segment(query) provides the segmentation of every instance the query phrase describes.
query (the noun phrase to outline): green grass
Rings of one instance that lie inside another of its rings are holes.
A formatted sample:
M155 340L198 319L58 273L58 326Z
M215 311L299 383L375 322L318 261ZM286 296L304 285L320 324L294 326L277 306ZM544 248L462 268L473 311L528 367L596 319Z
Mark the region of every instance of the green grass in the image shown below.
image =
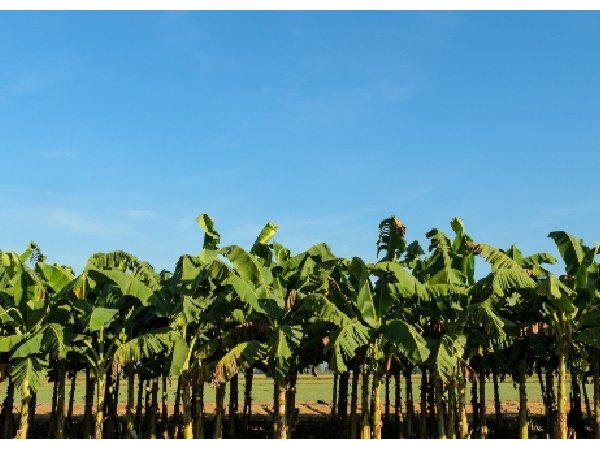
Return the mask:
M316 377L310 375L298 375L297 390L296 398L298 403L322 401L328 403L332 402L333 375L327 374ZM258 404L267 404L272 403L273 395L273 381L261 374L255 374L253 380L253 401ZM507 401L518 402L519 397L518 386L514 386L511 380L500 383L500 395L501 401ZM526 381L528 401L537 402L542 402L541 390L536 377L531 377ZM37 397L37 404L51 404L52 396L52 385L44 381L38 390ZM75 404L83 404L85 395L85 376L82 374L77 377L75 396ZM211 383L205 383L205 403L215 403L215 390ZM413 398L418 403L420 392L420 375L413 375ZM167 384L170 404L174 401L177 379L172 377ZM126 380L120 380L119 395L120 402L125 402L127 391ZM493 384L489 379L486 385L486 400L493 401ZM8 383L5 381L0 384L0 401L4 397ZM240 374L240 403L245 383L243 376ZM467 385L467 401L471 400L471 383ZM20 393L18 390L15 394L15 406L20 400ZM394 383L392 379L390 396L393 402ZM590 396L594 393L592 386L588 385L587 389ZM402 396L405 400L404 382L402 382ZM384 385L382 385L381 392L382 400L385 393ZM70 384L70 380L67 380L67 396ZM226 403L230 394L226 393ZM359 385L359 400L360 398L360 383Z

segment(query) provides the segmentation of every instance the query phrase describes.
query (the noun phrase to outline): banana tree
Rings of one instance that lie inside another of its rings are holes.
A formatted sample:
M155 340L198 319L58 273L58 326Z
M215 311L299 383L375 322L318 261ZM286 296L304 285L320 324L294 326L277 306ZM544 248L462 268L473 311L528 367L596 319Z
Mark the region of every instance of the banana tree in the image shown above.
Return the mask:
M582 240L562 231L550 232L549 237L553 239L565 264L566 275L561 277L562 281L552 275L540 280L539 292L546 300L544 312L555 337L559 363L558 372L558 406L559 438L567 438L567 417L566 406L567 398L566 377L567 365L569 354L573 349L574 339L593 347L597 347L597 341L593 338L594 332L588 321L584 321L584 328L578 333L579 323L586 313L596 310L598 295L598 266L595 259L600 250L600 244L596 244L591 248L584 245ZM599 383L595 379L595 387Z
M63 329L61 325L49 322L49 305L52 296L60 292L69 282L73 272L69 269L46 263L43 255L35 244L31 243L22 255L12 252L0 252L0 353L7 353L9 357L11 382L21 390L21 411L19 428L17 438L27 438L29 422L29 405L32 393L36 391L47 363L46 359L50 353L62 361L65 356L65 347L63 343ZM36 265L34 269L25 264L28 260Z
M431 355L427 363L434 375L433 390L437 403L438 437L455 436L456 388L459 393L458 411L459 419L459 436L465 438L467 434L465 399L466 372L470 359L476 357L479 362L481 393L485 394L484 384L486 373L482 358L484 349L488 352L497 350L508 344L507 328L512 324L499 316L499 309L504 299L516 290L533 289L536 284L520 266L494 247L483 244L475 244L465 232L463 221L455 217L450 224L455 234L453 241L436 228L426 234L430 241L431 256L417 263L414 270L415 276L425 284L430 300L423 303L422 317L428 322L426 328ZM491 274L478 281L474 280L475 255L481 255L492 267ZM481 419L480 435L486 437L485 409L485 399L479 402ZM443 393L447 393L448 409L448 430L442 413L443 409ZM478 418L474 410L474 419Z
M138 333L132 338L127 339L123 334L117 344L112 363L118 367L126 366L127 386L127 396L125 426L126 438L140 437L141 429L136 433L134 424L135 382L135 376L138 371L146 368L145 372L150 372L150 378L157 379L167 375L171 357L170 352L177 337L177 332L168 326L148 327L144 332ZM156 438L156 430L155 426L157 417L152 417L151 424L153 429L148 431L148 437ZM162 422L163 428L167 426L167 418L163 417ZM140 383L141 385L143 376L140 372ZM145 377L148 377L148 373L144 373Z
M424 299L427 295L425 287L415 279L397 259L404 254L406 248L403 237L405 226L394 217L380 224L380 236L377 244L379 252L383 251L387 255L379 263L367 265L359 257L348 260L339 260L321 274L321 287L306 298L303 308L310 308L313 315L312 321L318 323L328 323L334 327L327 330L327 349L330 356L330 366L335 371L343 372L348 370L348 365L354 360L353 394L351 419L355 418L355 413L358 366L362 366L362 389L361 438L381 438L382 425L379 393L389 355L394 352L414 364L422 363L428 356L426 345L418 330L405 320L402 301L409 299ZM418 244L413 243L404 262L413 260L418 253ZM352 419L353 431L356 422Z
M113 405L112 412L108 418L104 416L106 393L114 397L115 379L120 369L114 362L114 355L120 344L130 339L139 323L139 315L145 309L151 307L153 298L160 289L158 277L150 265L124 252L117 251L109 253L98 253L89 258L83 272L77 279L73 288L71 305L83 332L75 337L74 341L78 347L83 348L82 353L96 378L96 403L95 436L98 440L105 435L105 421L107 434L111 437L114 427L116 405Z
M349 261L340 259L317 264L317 276L312 278L310 289L298 304L298 312L304 315L307 319L304 326L306 333L303 347L311 350L309 355L303 358L306 364L318 364L324 359L328 361L330 369L337 373L345 373L352 369L352 385L350 413L350 437L355 438L358 433L357 397L360 372L360 367L364 366L366 349L371 339L369 329L360 319L360 311L355 307L357 292L350 280L348 272ZM368 386L363 391L363 410L368 408Z
M573 338L575 342L583 345L589 356L589 362L592 371L594 395L593 393L594 413L593 412L594 421L594 437L600 440L600 359L597 354L600 349L600 306L596 301L595 304L591 305L585 309L585 314L581 315L577 328L573 333Z
M74 274L71 268L54 264L48 264L39 260L36 265L36 271L44 283L50 300L46 338L44 343L47 348L49 359L53 363L56 391L56 402L52 419L53 437L60 439L64 438L65 426L65 409L67 368L71 360L76 359L76 350L73 345L73 326L71 310L67 300L70 288L73 284Z
M330 323L336 327L328 332L327 345L330 355L330 365L334 371L346 371L350 362L357 354L365 356L361 358L363 386L361 433L362 438L381 437L381 411L379 392L385 370L386 356L391 349L416 364L423 362L429 356L425 343L418 330L400 317L394 317L398 298L426 296L425 288L398 262L387 261L367 266L359 257L351 260L338 260L335 270L330 270L328 275L329 287L315 292L305 300L303 307L311 310L314 315L313 321ZM386 280L387 284L374 287L371 281L371 276ZM369 402L373 405L370 413Z
M219 360L215 374L215 382L220 383L236 373L234 369L242 367L249 369L254 366L261 369L274 380L273 398L274 402L274 422L273 433L275 438L289 438L293 427L296 374L306 361L303 357L303 346L312 338L308 325L311 314L309 303L304 301L315 288L323 284L320 267L325 264L334 265L335 258L325 244L316 245L296 256L277 242L269 243L277 231L277 226L269 222L261 231L249 253L236 245L227 247L221 251L232 264L234 269L229 278L229 282L236 294L231 300L245 306L242 310L234 309L230 322L238 325L225 333L221 340L228 343L229 351Z
M296 300L296 289L291 285L298 282L291 274L292 269L288 266L291 260L289 251L278 244L268 244L276 232L276 225L268 223L258 236L250 253L235 245L224 248L222 253L232 263L234 270L230 275L229 282L241 302L248 307L241 323L256 323L264 332L259 340L249 340L235 345L219 364L220 368L235 355L245 358L248 366L262 354L262 363L266 372L274 381L274 438L288 438L288 409L286 405L291 371L295 370L294 364L296 353L303 335L301 326L295 322L292 310ZM223 382L217 373L216 382Z
M221 307L227 309L230 287L226 284L231 269L218 258L219 233L215 230L213 220L206 214L202 214L197 217L197 223L204 232L204 244L199 256L184 255L179 258L174 273L166 283L161 295L153 297L154 307L158 316L168 319L171 328L170 363L170 375L178 377L182 395L183 413L183 437L187 439L204 437L203 394L204 383L209 379L211 367L208 362L220 348L215 338L219 335L223 320L227 315ZM222 427L218 427L217 438L222 436ZM218 413L217 422L222 421L222 412ZM193 392L197 397L192 400ZM191 413L195 409L195 418ZM192 409L192 401L196 403Z
M535 297L535 291L537 287L535 276L540 273L549 273L539 265L554 262L550 254L536 254L524 259L515 246L507 253L486 244L478 244L471 242L469 246L473 253L482 256L491 266L491 273L482 279L472 288L471 293L473 299L492 306L491 311L485 311L484 317L489 316L485 329L491 327L497 330L496 336L489 342L492 346L488 350L488 354L502 350L512 345L512 352L509 359L509 366L519 368L513 375L520 385L519 434L521 438L528 438L528 426L525 387L527 361L531 344L531 339L522 336L521 330L515 323L528 323L534 320L540 321L540 315L534 316L537 303ZM494 312L494 317L488 315ZM515 361L514 366L510 361Z
M437 409L437 435L441 438L455 435L455 388L459 390L459 428L461 437L466 437L465 384L465 372L468 365L468 360L465 348L467 340L466 331L466 322L467 308L470 303L469 288L474 282L474 257L467 247L471 239L464 231L462 219L454 218L450 224L456 236L451 240L441 230L434 228L425 234L430 241L429 250L431 254L423 260L417 260L413 272L426 288L428 301L421 302L412 310L425 330L430 356L421 369L424 373L428 368L430 372L431 414ZM450 413L448 430L446 430L443 412L445 384L447 387ZM426 436L425 407L421 412L421 437ZM426 391L425 383L422 387L422 397ZM421 405L425 406L424 398Z
M518 325L511 328L511 336L513 343L506 353L507 359L506 364L507 372L511 373L515 382L519 384L519 438L528 438L529 432L529 423L527 403L526 378L535 364L539 381L542 389L541 366L545 366L546 372L546 385L543 397L547 418L547 431L552 435L553 424L555 415L553 383L553 373L555 365L555 341L553 336L547 336L540 325L546 320L543 313L545 301L531 285L527 286L524 282L524 289L515 290L515 280L506 280L502 283L510 287L511 295L505 298L505 302L501 305L503 317ZM536 253L525 257L516 245L512 245L509 249L504 252L511 260L518 264L529 277L537 284L539 280L545 279L552 274L542 264L556 264L556 258L548 253Z
M379 225L379 237L377 245L377 257L383 251L383 257L379 261L395 261L411 271L420 264L422 264L422 258L425 253L418 241L414 240L409 245L405 239L406 227L396 216L392 216L383 220ZM400 371L404 371L406 387L406 433L408 437L412 436L414 407L412 395L412 363L401 355L396 354L389 360L393 363L394 359L400 363L392 366L400 366L394 374L396 381L396 414L396 421L398 429L398 436L402 438L404 436L401 395L400 379ZM420 323L417 317L406 317L410 323ZM377 280L379 285L385 285L387 280L383 277ZM404 302L404 311L412 309ZM386 410L390 406L386 404ZM419 307L419 302L415 306Z
M27 438L29 400L32 389L36 389L40 379L40 373L44 365L44 357L40 354L45 314L44 290L42 282L32 269L26 265L26 260L32 256L36 247L32 243L22 255L12 252L0 252L0 352L6 355L10 369L10 380L12 384L21 389L22 397L20 422L17 438ZM9 406L12 414L12 405Z

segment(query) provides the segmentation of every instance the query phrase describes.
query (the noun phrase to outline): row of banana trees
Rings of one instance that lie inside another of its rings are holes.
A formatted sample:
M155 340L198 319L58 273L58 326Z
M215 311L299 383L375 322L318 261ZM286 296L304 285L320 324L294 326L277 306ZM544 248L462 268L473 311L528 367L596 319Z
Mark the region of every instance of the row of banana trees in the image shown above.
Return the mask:
M417 241L407 243L404 224L393 216L380 223L376 263L336 257L325 243L295 255L274 239L278 226L268 222L249 250L236 245L224 246L211 218L204 213L196 219L205 236L199 256L181 255L173 272L156 272L149 264L121 251L91 255L79 276L69 267L49 263L33 242L24 253L0 252L0 380L9 382L0 417L0 436L26 438L35 413L36 392L46 376L53 387L52 412L48 434L54 437L201 438L208 437L203 392L209 382L216 388L216 408L210 437L247 436L252 425L252 378L257 369L273 380L273 438L291 438L299 419L295 396L298 373L326 361L334 373L333 414L347 438L381 438L385 428L399 438L455 438L505 436L506 424L501 409L498 385L506 377L511 377L520 389L519 437L527 438L530 427L525 380L536 374L543 392L547 436L565 438L570 433L585 436L581 394L596 437L600 438L600 316L598 263L599 244L588 248L581 240L561 231L550 233L565 264L565 273L558 277L546 267L558 263L549 252L525 256L514 246L504 251L472 240L460 219L451 221L452 237L435 228L425 234L430 243L426 253ZM85 373L85 410L80 433L72 430L76 375ZM485 393L486 379L494 383L494 421L488 420ZM412 385L413 373L421 374L420 411L417 416ZM171 376L177 378L175 405L170 414L166 386ZM126 415L118 415L120 379L126 379ZM476 260L488 262L488 275L475 280ZM585 387L588 376L593 379L593 414ZM14 423L15 391L21 391L20 415ZM468 419L466 393L470 385L473 412ZM394 379L394 411L391 415L390 382ZM224 409L227 383L229 387L229 412ZM244 392L239 392L239 376L244 376ZM380 404L385 389L385 405Z

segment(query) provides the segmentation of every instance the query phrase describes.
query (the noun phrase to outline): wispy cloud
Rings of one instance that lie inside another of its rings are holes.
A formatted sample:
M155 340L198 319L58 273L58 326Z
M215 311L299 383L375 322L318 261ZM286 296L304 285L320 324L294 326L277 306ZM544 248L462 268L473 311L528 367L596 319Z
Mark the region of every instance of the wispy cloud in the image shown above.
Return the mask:
M592 215L600 210L600 204L589 203L582 205L577 205L570 207L555 208L542 211L537 219L528 222L527 225L532 228L546 228L549 226L564 226L564 222L577 219L585 220L587 215Z
M57 71L41 69L36 71L28 71L17 75L1 84L0 85L0 94L11 95L19 95L36 94L46 89L62 76Z
M49 151L39 153L39 156L50 159L70 159L74 158L77 154L76 152L70 149L66 149L57 149Z
M62 231L98 238L110 238L130 236L136 229L138 221L143 218L158 217L156 212L148 210L129 210L122 212L100 212L85 210L79 210L71 207L53 206L42 206L36 209L30 210L19 216L23 219L34 216L42 220L43 225Z
M308 95L304 92L294 93L288 96L287 105L293 111L312 121L325 121L364 113L365 108L376 106L386 103L394 103L403 101L412 97L419 89L416 78L404 75L405 79L400 82L383 79L367 79L352 86L332 86L317 95Z
M160 217L160 215L157 211L148 209L130 209L122 212L122 215L130 219L155 219Z
M104 234L108 231L108 227L96 218L65 208L60 207L56 208L42 208L42 216L45 224L78 233L91 234Z
M14 94L26 94L39 92L43 88L45 84L44 80L42 77L31 74L26 74L4 85L4 91Z

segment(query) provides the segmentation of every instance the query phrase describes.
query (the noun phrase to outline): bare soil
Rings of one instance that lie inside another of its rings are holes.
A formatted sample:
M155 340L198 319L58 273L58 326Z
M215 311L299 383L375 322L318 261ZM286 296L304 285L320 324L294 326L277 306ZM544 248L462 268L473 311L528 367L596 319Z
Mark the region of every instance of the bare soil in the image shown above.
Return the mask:
M331 404L320 402L304 402L295 404L301 415L327 416L331 414ZM272 404L264 403L253 403L252 408L253 415L267 416L272 414ZM502 412L509 415L518 414L519 410L519 406L518 402L508 401L501 401L501 408ZM543 402L528 402L528 410L530 415L543 415ZM51 414L51 404L38 404L36 407L36 414ZM214 414L216 407L216 403L205 403L205 413L210 416ZM74 406L74 416L84 415L84 405L78 404ZM492 400L486 403L486 410L489 416L494 414L494 404ZM125 414L126 409L124 404L119 404L118 408L119 414ZM420 404L416 401L414 405L416 413L420 412ZM472 409L471 404L466 405L467 414L472 414ZM20 412L15 404L14 412L16 415ZM169 410L172 415L173 404L169 404ZM395 413L395 407L391 405L391 412ZM226 403L224 411L228 411L228 406ZM357 410L360 411L360 404Z

